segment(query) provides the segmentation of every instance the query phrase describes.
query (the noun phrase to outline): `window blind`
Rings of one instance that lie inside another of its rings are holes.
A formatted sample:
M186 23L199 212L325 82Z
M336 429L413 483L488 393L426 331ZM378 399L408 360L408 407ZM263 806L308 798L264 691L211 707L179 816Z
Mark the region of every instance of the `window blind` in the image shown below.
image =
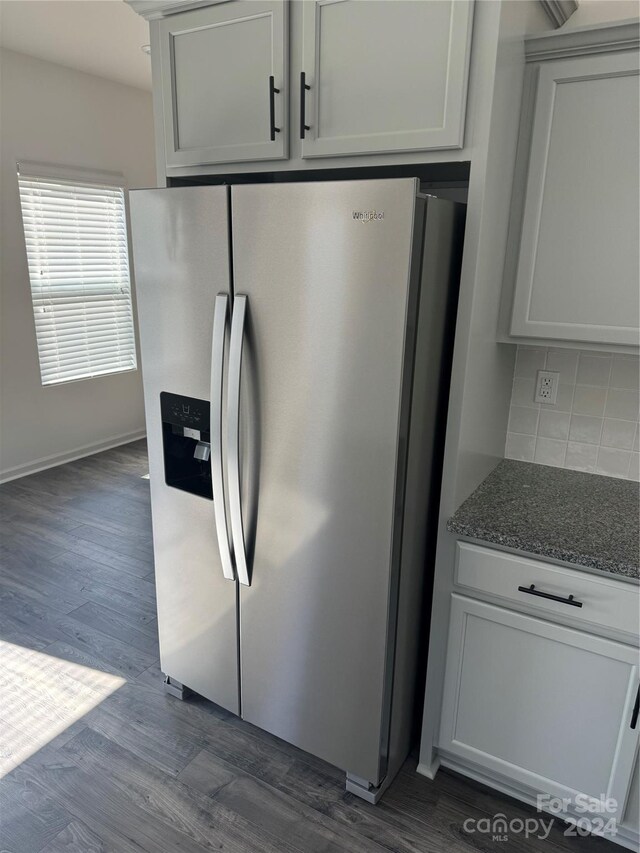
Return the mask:
M83 183L19 174L18 179L42 385L47 385L136 369L135 342L128 255L124 193L121 187Z

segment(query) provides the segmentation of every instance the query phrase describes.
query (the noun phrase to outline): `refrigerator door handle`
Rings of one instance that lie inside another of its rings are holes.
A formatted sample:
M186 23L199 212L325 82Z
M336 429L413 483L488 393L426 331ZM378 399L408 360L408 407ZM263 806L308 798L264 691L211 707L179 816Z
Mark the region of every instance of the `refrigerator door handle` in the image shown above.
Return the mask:
M211 415L210 419L211 441L211 469L215 524L224 578L235 581L236 577L233 564L226 513L222 459L223 374L225 341L228 322L228 295L220 293L216 296L214 314L211 359L211 394L210 399Z
M239 435L240 419L240 392L242 357L247 300L247 295L235 295L231 327L229 359L228 410L228 447L229 481L229 507L235 559L238 579L243 585L251 586L247 563L241 501L241 481Z

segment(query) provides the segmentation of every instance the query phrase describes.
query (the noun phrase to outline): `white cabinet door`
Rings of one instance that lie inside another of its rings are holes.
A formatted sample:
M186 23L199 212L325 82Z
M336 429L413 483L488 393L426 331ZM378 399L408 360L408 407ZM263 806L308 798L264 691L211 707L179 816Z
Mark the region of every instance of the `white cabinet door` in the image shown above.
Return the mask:
M605 344L638 345L640 306L638 250L639 216L639 59L636 51L604 55L591 55L541 63L535 101L511 327L511 335Z
M410 0L307 0L303 4L303 69L309 90L303 91L307 130L303 133L302 157L312 157L462 147L472 19L472 3L468 0L441 0L437 2L417 2Z
M284 0L233 0L208 7L170 16L151 24L158 29L166 161L168 167L186 166L249 160L277 159L286 157L288 151L287 104L288 6Z
M636 759L627 801L626 809L624 813L623 826L640 838L640 765Z
M632 647L453 594L452 609L439 748L542 793L573 798L578 792L598 800L604 795L618 800L620 818L629 787L638 741L638 722L632 729L634 705L638 689L638 651Z

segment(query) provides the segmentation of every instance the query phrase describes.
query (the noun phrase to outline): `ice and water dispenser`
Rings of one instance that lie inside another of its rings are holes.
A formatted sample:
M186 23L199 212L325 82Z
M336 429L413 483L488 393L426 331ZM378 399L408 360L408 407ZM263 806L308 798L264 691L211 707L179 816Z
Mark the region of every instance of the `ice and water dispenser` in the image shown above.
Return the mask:
M160 395L165 476L168 485L212 500L212 488L210 454L210 406L208 401L173 394L162 391Z

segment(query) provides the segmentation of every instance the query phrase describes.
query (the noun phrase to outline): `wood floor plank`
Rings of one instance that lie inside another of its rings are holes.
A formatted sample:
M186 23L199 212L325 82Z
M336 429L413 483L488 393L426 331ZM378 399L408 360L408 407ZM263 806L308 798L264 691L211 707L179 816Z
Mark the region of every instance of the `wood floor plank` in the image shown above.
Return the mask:
M299 806L304 811L311 809L331 819L335 831L350 834L355 828L362 839L362 843L398 853L423 853L437 849L428 845L425 828L382 813L379 806L372 806L345 792L343 778L336 779L334 772L323 777L306 762L297 762L282 779L272 781L273 788ZM216 756L203 750L179 773L179 778L191 786L211 795L215 794L225 780L228 765Z
M9 643L38 651L44 650L59 638L59 632L43 623L36 623L24 618L22 614L13 615L9 612L0 612L0 639Z
M223 787L235 779L240 771L205 750L200 750L195 756L181 771L178 775L178 779L188 786L208 796L214 795Z
M205 796L176 779L138 759L112 741L88 729L66 744L62 751L90 775L102 770L107 772L111 783L133 804L147 815L149 820L167 825L207 850L225 849L242 853L259 838L265 849L276 851L283 848L266 843L264 826L255 827L252 821Z
M0 488L0 519L7 523L12 521L29 522L34 521L51 525L62 531L69 531L81 525L77 520L69 518L60 506L53 508L44 506L22 493L8 494ZM8 488L5 484L2 489Z
M74 664L109 674L121 677L126 679L128 674L117 667L66 642L62 641L57 641L43 648L44 653L58 659L67 661Z
M121 836L117 836L109 841L99 837L79 820L73 820L48 844L39 853L140 853L141 848L137 845L132 845Z
M82 524L72 529L74 536L112 550L115 552L149 561L153 559L153 543L143 541L141 537L129 536L122 534L116 537L94 525Z
M124 682L123 678L75 664L51 654L49 649L45 653L7 643L3 639L0 643L0 739L0 778L62 734Z
M108 607L100 606L88 601L72 611L68 615L75 620L94 628L139 650L151 654L155 660L159 653L156 621L142 623L138 626L132 624L133 620Z
M40 604L53 607L63 613L69 613L87 602L88 598L68 590L61 589L45 580L35 585L27 580L18 572L3 571L0 575L0 594L4 591L29 595Z
M31 630L27 633L20 624L3 616L0 620L0 638L4 641L19 646L32 649L38 651L42 651L48 647L51 643L51 639L45 639L34 634Z
M12 482L16 491L23 495L39 501L49 506L58 505L71 499L77 494L85 495L93 489L93 485L78 477L72 463L64 465L33 474Z
M199 751L200 745L193 742L186 736L176 731L166 734L163 739L159 739L156 732L148 727L143 718L136 717L126 720L110 711L109 706L103 703L84 718L86 723L96 732L118 743L125 748L134 756L172 776L177 776Z
M112 704L118 706L118 711L127 716L134 714L146 714L150 724L154 724L160 727L187 726L194 731L194 737L198 737L198 732L206 734L211 731L212 726L217 726L219 722L238 719L228 711L196 694L191 694L188 700L182 701L164 691L149 690L136 680L125 684L117 697L113 697Z
M145 728L161 741L171 742L177 737L201 749L206 749L246 773L262 781L272 782L282 777L289 769L294 759L288 750L275 747L254 736L248 727L234 725L226 722L227 712L221 710L220 718L215 706L202 700L197 704L190 700L183 703L167 695L160 695L150 691L143 695L132 684L127 684L105 702L104 707L111 713L124 719L137 718L145 720Z
M6 531L5 535L19 540L24 548L25 540L29 540L29 550L33 549L34 545L38 545L42 552L43 556L52 556L65 550L69 550L78 540L72 530L63 530L53 521L40 521L36 519L24 520L13 519L5 525Z
M206 849L164 822L152 818L125 794L103 773L88 774L76 766L60 766L56 763L35 765L28 760L13 772L12 776L24 784L28 784L57 801L72 817L81 821L98 837L115 840L122 836L149 853L202 853Z
M165 692L163 683L164 677L160 665L160 661L158 660L148 668L137 676L135 680L136 684L142 685L155 691L156 692Z
M141 578L148 574L153 567L153 561L151 555L144 558L129 556L114 550L84 539L76 538L69 534L70 540L67 547L59 550L68 551L114 569L120 572L125 572Z
M333 777L340 785L340 789L344 789L345 779L344 772L313 755L305 752L275 736L249 723L234 715L230 715L227 721L230 726L240 730L243 737L258 741L262 750L284 753L293 763L301 761L319 770L322 774Z
M92 558L70 552L62 552L54 557L49 561L52 565L60 567L68 572L77 572L84 583L98 582L114 589L120 589L129 593L143 602L150 602L155 603L155 587L152 578L143 578L121 570L116 567L103 564Z
M333 772L325 773L303 761L296 761L284 778L277 782L276 787L281 791L332 818L338 823L347 826L357 825L359 833L395 853L421 853L425 847L425 833L423 828L415 822L395 813L386 807L385 800L374 807L345 792L342 779L336 779ZM432 809L437 801L437 796L435 790L426 798Z
M90 563L81 558L79 563L76 555L71 555L73 559L57 562L42 560L35 565L16 559L1 569L3 579L17 581L22 589L40 598L39 593L50 592L53 596L70 597L77 600L77 606L88 601L109 607L130 618L134 624L156 622L157 618L155 591L154 585L131 576L122 577L112 570L92 569ZM120 580L121 586L116 586ZM52 598L51 603L56 606Z
M151 513L148 507L141 508L134 499L122 495L106 493L102 495L82 496L73 497L66 503L65 508L82 510L89 513L93 516L94 521L102 518L122 524L125 530L141 529L144 522L151 522ZM136 518L135 527L132 522L132 518Z
M266 830L280 844L288 843L301 853L310 853L314 851L326 851L332 853L382 853L384 849L372 839L363 838L344 825L340 826L331 819L285 795L266 784L248 776L242 775L213 794L213 800L226 805L229 809L246 818L250 818Z
M279 789L237 770L233 779L233 767L207 751L202 751L177 777L186 784L211 796L215 801L224 803L227 807L266 828L270 835L281 843L286 839L288 843L301 852L320 850L335 853L346 851L380 853L385 849L373 836L363 837L353 831L353 826L335 821L327 814L309 807L298 798L286 795Z
M116 535L124 535L130 537L139 537L141 541L149 544L152 540L152 533L151 520L149 516L140 517L135 514L127 516L119 513L114 517L113 512L108 516L101 513L98 502L93 509L74 504L75 505L65 504L64 510L65 516L71 522L99 527L106 532Z
M71 817L59 803L35 789L17 783L9 776L0 783L0 849L5 853L37 853L52 840L69 824Z
M62 640L112 664L133 677L149 667L156 659L156 655L140 651L95 629L74 620L69 616L53 609L43 607L32 599L17 593L9 595L0 593L0 619L5 615L17 621L25 631L48 636L51 642Z
M32 536L18 532L3 536L0 541L0 566L11 565L14 560L18 559L29 565L37 566L43 560L48 560L63 552L64 548L55 546L37 536Z
M50 475L43 474L35 474L13 481L2 488L11 488L11 492L30 500L44 502L47 506L59 505L72 497L76 489L82 486L79 482L74 485L65 482L61 483L52 480Z

